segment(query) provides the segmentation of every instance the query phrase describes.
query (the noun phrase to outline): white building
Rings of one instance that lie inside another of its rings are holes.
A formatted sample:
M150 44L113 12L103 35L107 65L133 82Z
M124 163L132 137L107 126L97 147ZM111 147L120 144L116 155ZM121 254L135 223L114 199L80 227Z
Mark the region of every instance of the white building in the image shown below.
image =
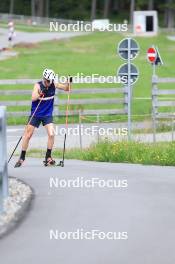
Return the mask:
M133 30L135 35L140 36L154 36L158 34L158 18L157 11L134 11L133 18Z

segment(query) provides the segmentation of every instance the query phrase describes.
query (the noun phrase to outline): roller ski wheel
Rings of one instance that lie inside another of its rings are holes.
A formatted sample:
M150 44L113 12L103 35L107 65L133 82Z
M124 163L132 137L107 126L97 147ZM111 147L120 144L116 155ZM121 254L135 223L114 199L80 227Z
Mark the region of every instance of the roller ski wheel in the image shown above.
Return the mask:
M65 167L64 166L64 161L60 161L58 165L57 166Z
M54 160L50 157L51 158L47 158L44 162L43 160L43 163L45 167L50 166L55 166L56 164L55 160Z

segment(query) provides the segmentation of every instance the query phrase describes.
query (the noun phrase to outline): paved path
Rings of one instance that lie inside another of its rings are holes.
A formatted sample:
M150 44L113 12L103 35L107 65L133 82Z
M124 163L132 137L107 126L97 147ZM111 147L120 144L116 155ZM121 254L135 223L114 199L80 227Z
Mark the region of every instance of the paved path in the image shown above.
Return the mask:
M85 34L87 34L88 33L76 32L27 32L17 31L16 34L16 36L13 42L13 44L24 43L35 43L50 40L57 39L61 39L68 38ZM3 47L8 47L8 30L6 29L2 29L1 27L0 32L0 49L5 48Z
M164 167L87 162L72 160L66 162L66 167L45 168L41 166L42 160L28 159L24 167L19 169L13 169L10 164L9 170L10 174L24 180L34 188L35 192L35 198L32 207L25 220L9 235L0 241L0 253L1 263L8 264L46 264L50 263L55 264L107 264L130 264L171 264L175 263L174 239L175 235L175 191L175 168L171 167ZM88 179L95 177L107 180L107 179L128 180L128 188L122 189L100 189L96 187L95 189L49 189L49 180L51 177L62 179L74 179L81 177ZM124 231L128 232L128 240L56 240L49 240L49 229L61 231L73 231L82 228L86 231L97 229L107 232L110 231Z
M30 144L30 148L46 149L47 137L44 127L40 126L40 128L35 131L34 135L31 140ZM24 126L10 126L7 131L8 139L8 152L11 152L24 130ZM94 129L94 133L90 135L83 134L82 138L82 147L89 147L93 142L98 142L97 129L97 124L83 124L83 129L89 128ZM79 131L76 124L72 125L72 123L68 128L77 128L76 132L73 136L71 129L70 134L67 138L66 148L71 148L80 147L80 142ZM54 128L58 133L55 138L55 148L62 148L63 144L64 137L64 133L60 134L61 129L66 127L63 125L59 125ZM133 136L134 140L145 142L153 142L153 137L152 133L148 134L138 134ZM108 123L104 124L100 124L100 128L105 128L105 132L108 127L113 128L120 129L128 127L125 123ZM157 141L172 141L172 135L171 131L166 133L157 133L156 138ZM122 140L127 139L127 136L120 136L116 135L114 136L108 136L114 140ZM143 128L144 123L137 123L132 126L135 128ZM101 138L105 138L107 136L101 136ZM64 130L61 131L64 132Z

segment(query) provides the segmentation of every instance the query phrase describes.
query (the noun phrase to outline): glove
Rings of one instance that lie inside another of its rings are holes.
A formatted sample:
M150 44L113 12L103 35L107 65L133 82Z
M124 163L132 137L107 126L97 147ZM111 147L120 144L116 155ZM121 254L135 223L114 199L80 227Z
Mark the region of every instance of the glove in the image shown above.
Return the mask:
M71 76L70 75L67 79L68 82L71 83L72 83L72 81L73 77Z
M47 93L47 89L45 87L40 93L40 97L45 97Z

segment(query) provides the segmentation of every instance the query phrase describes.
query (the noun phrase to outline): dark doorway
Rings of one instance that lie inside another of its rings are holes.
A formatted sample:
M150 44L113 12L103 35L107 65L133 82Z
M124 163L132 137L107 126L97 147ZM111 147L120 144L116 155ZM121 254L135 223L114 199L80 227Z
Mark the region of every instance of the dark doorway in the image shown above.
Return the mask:
M154 31L153 30L153 16L146 16L146 32Z

